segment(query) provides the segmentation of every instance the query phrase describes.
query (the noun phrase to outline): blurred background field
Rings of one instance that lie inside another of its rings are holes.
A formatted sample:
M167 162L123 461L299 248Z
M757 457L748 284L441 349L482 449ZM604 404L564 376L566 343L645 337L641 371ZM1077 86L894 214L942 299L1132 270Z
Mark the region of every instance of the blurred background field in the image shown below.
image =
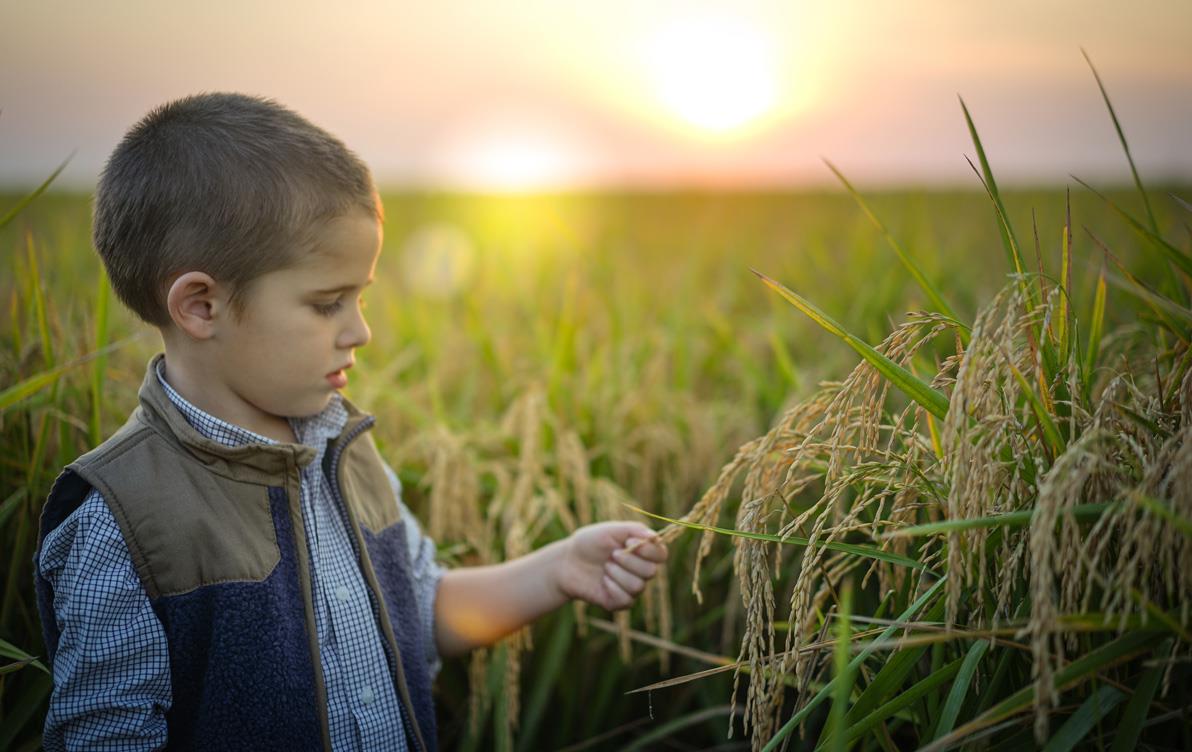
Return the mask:
M361 353L347 395L379 418L377 434L383 453L400 471L411 504L451 564L485 562L520 553L566 534L576 523L612 517L634 518L621 499L669 517L681 517L696 503L741 445L766 432L785 408L814 395L822 381L840 381L857 365L857 354L767 289L749 270L756 269L806 296L866 341L877 345L909 312L928 308L922 293L849 194L829 191L639 192L510 195L402 192L385 194L385 240L376 283L365 296L373 340ZM617 749L636 740L644 748L690 749L750 744L738 725L734 742L725 742L732 672L642 694L625 694L630 689L736 660L745 623L729 539L718 538L701 572L702 605L690 593L696 531L675 540L668 574L616 629L603 614L564 609L521 637L475 660L448 662L437 685L444 748ZM4 389L100 350L102 357L70 366L57 382L4 404L0 500L5 584L0 639L34 655L41 653L30 566L36 512L58 468L114 430L133 406L146 359L159 348L158 337L111 300L89 240L89 206L86 194L43 194L0 234L4 268L0 283L0 373ZM865 192L866 200L966 322L1010 281L995 214L985 193L967 190ZM1071 306L1086 318L1106 257L1089 232L1114 251L1136 276L1161 286L1174 281L1169 270L1098 197L1079 187L1072 193ZM1058 277L1066 205L1062 187L1006 193L1004 199L1032 267L1037 264L1031 227L1036 221L1044 274ZM35 747L49 686L44 673L28 668L0 676L0 749ZM1115 351L1114 336L1154 326L1136 295L1110 284L1101 361L1126 366L1131 350ZM1151 198L1162 233L1186 249L1188 214L1168 194L1189 195L1185 186L1152 187ZM930 341L910 366L927 379L956 347L947 333ZM1138 195L1111 190L1113 200L1141 217ZM21 196L0 196L3 211Z

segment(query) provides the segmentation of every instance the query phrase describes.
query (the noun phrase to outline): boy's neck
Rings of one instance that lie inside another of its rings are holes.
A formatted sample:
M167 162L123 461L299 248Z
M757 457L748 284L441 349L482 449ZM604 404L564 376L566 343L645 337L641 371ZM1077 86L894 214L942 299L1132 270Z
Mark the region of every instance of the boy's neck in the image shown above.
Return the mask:
M189 357L185 350L171 349L167 342L164 369L165 379L174 390L195 407L221 420L282 443L299 443L288 420L283 417L268 414L252 406L233 392L214 370L204 364L201 358Z

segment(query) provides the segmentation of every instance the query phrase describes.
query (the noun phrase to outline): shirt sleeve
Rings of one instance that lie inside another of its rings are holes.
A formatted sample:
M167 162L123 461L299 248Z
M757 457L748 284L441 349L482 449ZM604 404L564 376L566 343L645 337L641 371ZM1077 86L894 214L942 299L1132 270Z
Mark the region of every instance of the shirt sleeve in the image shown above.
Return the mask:
M53 686L43 739L45 750L146 750L163 748L167 741L166 712L172 704L167 638L136 573L119 528L100 492L92 490L80 506L46 537L36 565L53 588L53 611L60 637L52 666Z
M425 653L430 663L430 672L432 679L441 668L441 658L438 652L434 626L434 610L438 587L445 569L436 561L436 545L429 536L424 535L417 520L402 499L402 486L399 478L387 462L382 462L398 503L401 516L406 522L407 541L410 558L411 576L418 601L419 614L424 634Z

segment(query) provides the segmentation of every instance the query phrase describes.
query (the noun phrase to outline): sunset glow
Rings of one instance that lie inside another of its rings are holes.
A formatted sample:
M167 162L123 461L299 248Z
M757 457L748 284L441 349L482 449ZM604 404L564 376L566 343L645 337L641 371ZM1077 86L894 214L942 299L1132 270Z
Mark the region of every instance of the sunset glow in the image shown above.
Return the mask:
M440 171L450 182L503 192L529 191L566 182L582 171L582 155L565 135L553 129L532 123L514 121L506 123L481 125L465 131L447 145Z
M658 98L668 111L687 124L711 133L725 133L751 124L766 114L775 104L775 74L766 41L759 31L735 18L706 17L684 19L664 28L651 41L647 56L648 69Z
M37 186L68 154L76 153L55 185L91 190L106 159L129 125L161 102L200 91L239 91L277 98L352 145L384 186L526 191L602 187L829 185L836 183L820 159L827 155L862 186L910 183L971 185L971 142L955 97L962 94L991 154L999 154L999 183L1064 182L1069 175L1130 182L1114 130L1074 125L1099 122L1105 108L1080 49L1090 53L1113 96L1140 172L1179 182L1192 172L1192 44L1192 2L1156 0L1147 12L1109 0L990 4L918 0L912 3L799 3L783 0L724 3L561 2L476 0L461 5L367 0L346 14L336 5L300 0L192 4L112 0L102 3L72 3L70 13L54 12L58 4L11 3L4 22L14 30L0 50L0 181L15 187ZM53 66L43 64L46 40L52 40Z

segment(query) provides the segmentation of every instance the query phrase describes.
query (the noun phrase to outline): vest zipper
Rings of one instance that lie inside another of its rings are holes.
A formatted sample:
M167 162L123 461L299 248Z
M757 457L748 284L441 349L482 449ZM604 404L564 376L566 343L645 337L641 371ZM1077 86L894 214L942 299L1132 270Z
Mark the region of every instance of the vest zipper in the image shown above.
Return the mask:
M395 679L399 697L399 707L411 733L406 733L421 752L429 752L412 706L405 678L400 650L392 636L393 630L386 611L382 606L384 600L378 589L359 526L354 514L345 500L339 481L339 465L343 452L352 442L375 424L375 418L368 416L335 443L328 465L330 471L328 481L334 498L350 534L350 539L370 595L370 602L374 615L382 629L383 644Z

